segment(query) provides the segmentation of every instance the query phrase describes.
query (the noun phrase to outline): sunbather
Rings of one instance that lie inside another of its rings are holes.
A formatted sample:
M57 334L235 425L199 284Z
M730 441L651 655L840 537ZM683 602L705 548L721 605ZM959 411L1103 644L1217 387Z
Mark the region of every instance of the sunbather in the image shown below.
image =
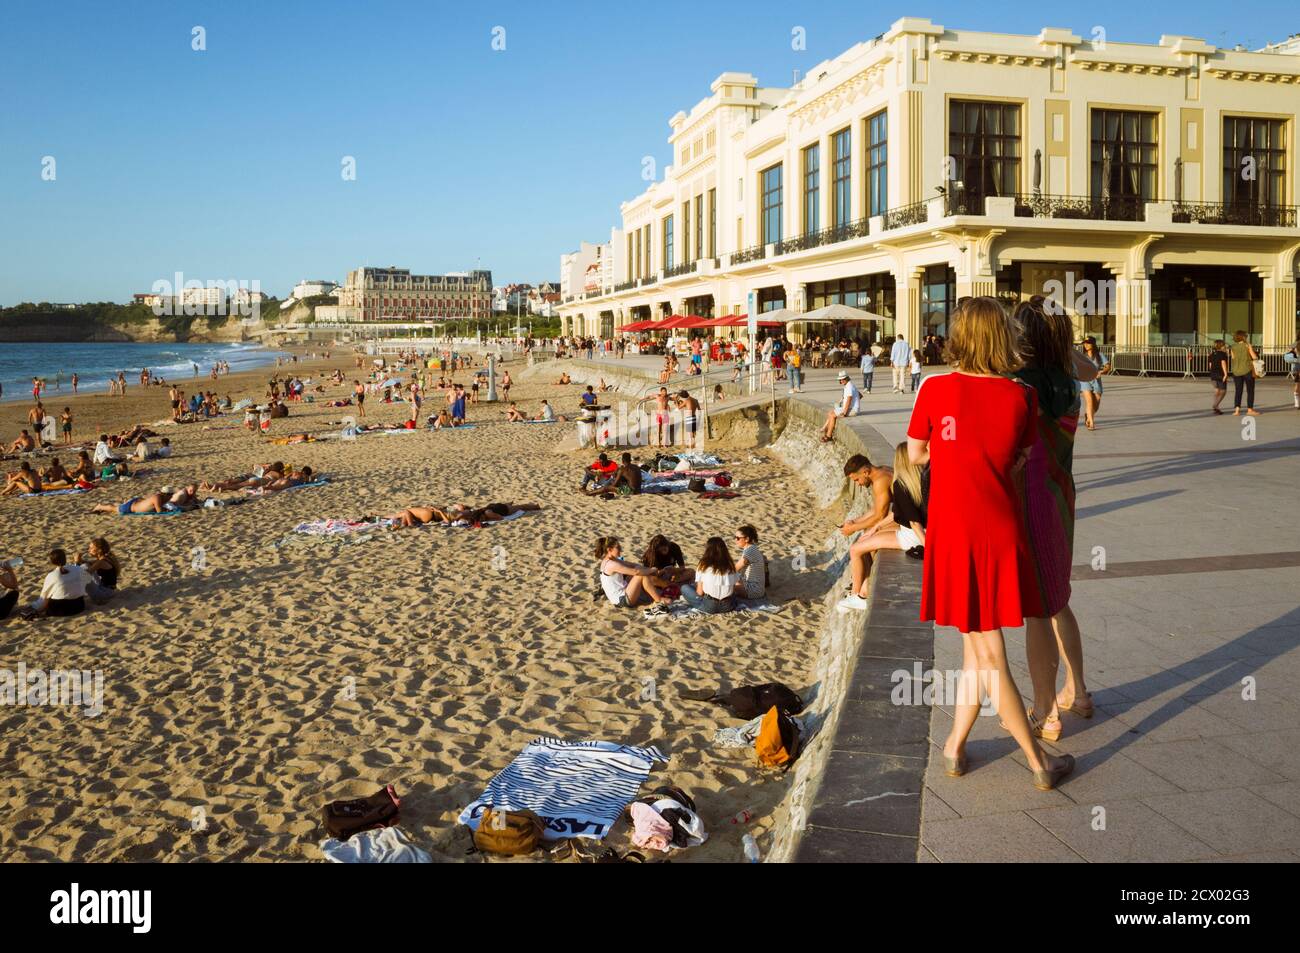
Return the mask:
M40 474L34 470L29 462L25 460L21 463L18 471L8 474L6 486L0 494L6 496L42 492L43 484Z
M240 489L260 488L270 483L285 478L285 463L277 461L260 467L258 472L227 480L210 483L205 481L200 484L200 488L205 492L228 492Z
M162 513L196 508L199 504L196 492L197 488L192 485L171 494L161 491L128 500L121 504L97 504L91 512L116 513L120 515Z
M12 453L23 453L33 451L36 447L36 442L34 438L27 429L22 429L18 438L7 447L7 452Z
M293 471L278 479L263 483L259 490L264 493L271 493L293 488L314 482L315 478L311 467L304 467L300 470Z

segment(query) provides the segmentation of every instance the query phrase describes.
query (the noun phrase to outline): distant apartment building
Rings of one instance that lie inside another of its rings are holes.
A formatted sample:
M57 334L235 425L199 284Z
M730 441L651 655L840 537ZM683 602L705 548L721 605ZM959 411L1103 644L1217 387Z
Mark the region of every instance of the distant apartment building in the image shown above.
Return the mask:
M350 271L344 284L337 289L339 310L348 316L356 315L358 320L392 322L488 319L492 314L493 291L490 270L477 270L466 273L442 275L412 275L408 269L363 267Z
M558 290L562 301L604 290L612 290L615 280L614 250L619 233L616 228L611 234L611 241L601 244L581 242L578 250L560 256L560 278Z
M1162 36L1158 44L1126 43L1049 26L1033 36L952 30L922 18L902 18L884 33L812 67L791 88L763 88L749 72L723 72L700 101L669 119L673 162L658 180L619 208L610 276L589 281L596 245L562 257L560 316L568 333L608 335L623 324L675 314L718 315L845 303L880 315L875 333L948 334L950 314L962 296L994 295L1010 305L1038 293L1061 298L1079 333L1127 347L1202 345L1241 328L1259 345L1289 344L1297 335L1300 179L1296 169L1300 62L1296 37L1258 52L1222 49L1192 36Z

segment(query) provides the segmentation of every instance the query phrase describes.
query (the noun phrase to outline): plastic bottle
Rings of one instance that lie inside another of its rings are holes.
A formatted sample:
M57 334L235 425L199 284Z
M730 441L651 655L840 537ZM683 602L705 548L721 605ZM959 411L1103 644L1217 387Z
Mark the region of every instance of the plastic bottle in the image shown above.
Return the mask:
M746 808L732 817L731 822L734 824L744 824L751 820L755 812L755 808Z
M747 863L759 863L760 859L760 853L755 839L752 834L746 833L743 838L742 842L745 859Z
M10 569L16 569L21 567L24 565L24 561L22 557L12 557L4 562L2 565Z

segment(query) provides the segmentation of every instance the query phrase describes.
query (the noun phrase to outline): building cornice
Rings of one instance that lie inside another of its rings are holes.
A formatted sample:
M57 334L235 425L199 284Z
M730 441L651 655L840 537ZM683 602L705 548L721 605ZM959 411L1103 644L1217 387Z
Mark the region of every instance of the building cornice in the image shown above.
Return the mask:
M842 82L794 109L789 115L789 120L796 130L814 124L826 116L843 109L865 98L876 88L883 88L887 79L887 65L893 61L892 53L887 52L884 56L860 70Z

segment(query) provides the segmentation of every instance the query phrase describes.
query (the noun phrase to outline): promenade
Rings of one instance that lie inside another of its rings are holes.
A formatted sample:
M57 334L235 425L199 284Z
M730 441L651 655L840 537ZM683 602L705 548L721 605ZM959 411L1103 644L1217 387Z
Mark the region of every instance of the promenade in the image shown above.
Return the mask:
M961 780L944 777L940 753L952 712L936 705L930 719L931 757L921 798L920 861L1300 861L1300 536L1296 525L1300 483L1300 412L1292 408L1289 382L1278 376L1259 381L1256 419L1225 416L1210 416L1208 382L1108 377L1095 432L1079 429L1074 470L1078 492L1073 601L1084 636L1086 671L1098 712L1089 722L1065 715L1065 734L1052 748L1078 758L1077 772L1054 792L1035 791L1020 751L992 717L979 719L968 744L972 770ZM890 445L904 439L912 396L892 394L886 368L848 426L865 433L874 428ZM803 399L828 408L840 398L835 371L810 371ZM935 628L935 668L960 669L960 638L954 629ZM1008 650L1021 691L1029 690L1021 629L1007 631ZM622 363L655 370L660 357L627 357Z

